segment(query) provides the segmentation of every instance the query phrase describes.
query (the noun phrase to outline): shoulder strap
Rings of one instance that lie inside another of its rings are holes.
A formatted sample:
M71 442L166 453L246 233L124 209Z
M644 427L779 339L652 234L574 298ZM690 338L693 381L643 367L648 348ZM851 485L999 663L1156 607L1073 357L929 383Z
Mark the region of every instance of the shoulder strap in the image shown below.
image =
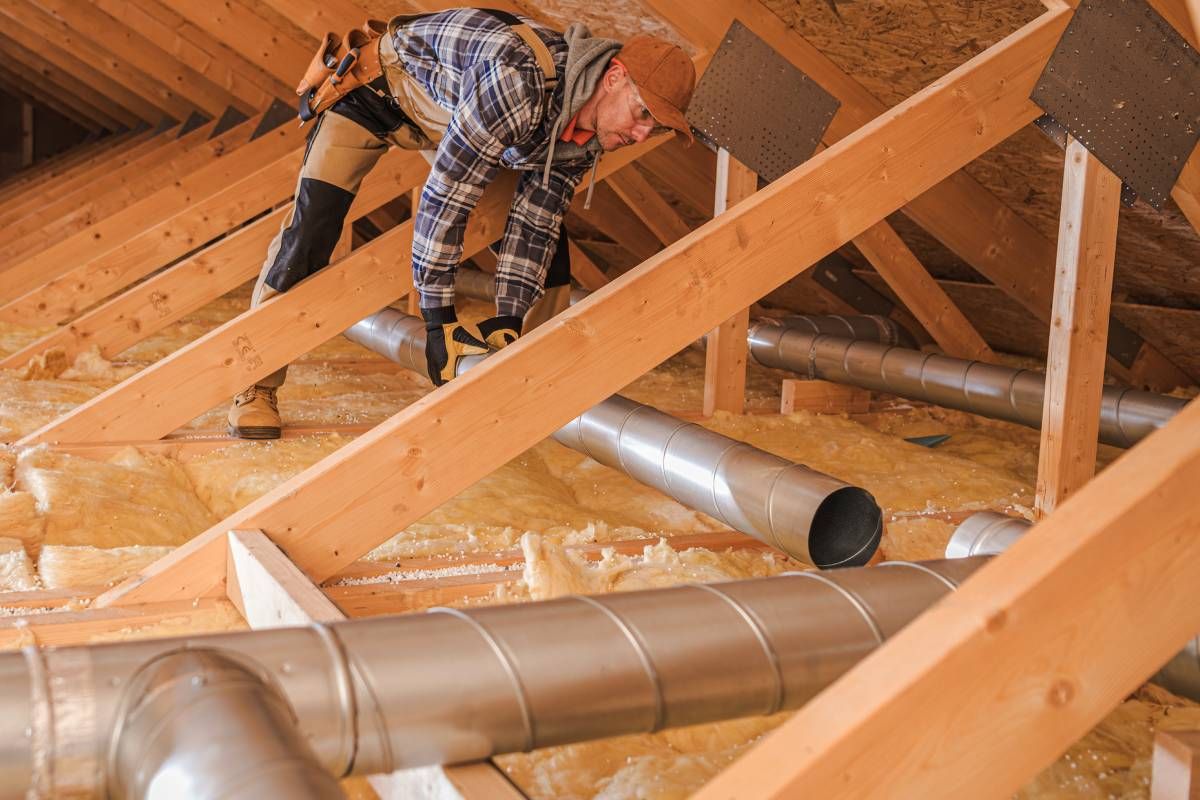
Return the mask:
M531 50L539 67L543 74L547 89L547 94L552 94L558 83L556 66L551 53L546 45L527 23L509 12L493 9L480 8L478 10L489 14L508 26L510 30L523 40Z

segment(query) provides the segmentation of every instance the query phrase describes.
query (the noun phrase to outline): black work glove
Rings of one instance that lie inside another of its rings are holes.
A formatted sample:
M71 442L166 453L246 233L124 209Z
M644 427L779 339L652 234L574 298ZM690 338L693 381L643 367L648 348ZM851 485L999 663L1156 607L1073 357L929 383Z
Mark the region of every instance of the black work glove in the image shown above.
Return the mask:
M426 334L425 350L428 375L435 385L441 386L456 376L460 359L467 356L482 355L488 352L487 345L472 334L458 322L453 307L420 309L425 322Z
M481 336L492 349L499 350L512 343L519 337L522 321L520 317L512 316L495 316L482 321L478 326Z

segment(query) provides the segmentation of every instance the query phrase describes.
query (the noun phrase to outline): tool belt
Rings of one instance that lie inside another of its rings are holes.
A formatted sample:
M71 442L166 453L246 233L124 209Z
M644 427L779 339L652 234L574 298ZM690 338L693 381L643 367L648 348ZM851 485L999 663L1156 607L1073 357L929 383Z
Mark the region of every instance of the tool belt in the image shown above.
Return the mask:
M380 56L381 40L395 30L396 26L427 17L430 13L398 16L389 23L371 19L340 37L333 33L327 33L296 89L299 98L299 116L302 125L313 119L354 89L366 86L382 96L382 91L369 85L383 74ZM509 12L480 8L505 24L530 47L545 79L547 101L558 83L553 58L545 44L527 24Z

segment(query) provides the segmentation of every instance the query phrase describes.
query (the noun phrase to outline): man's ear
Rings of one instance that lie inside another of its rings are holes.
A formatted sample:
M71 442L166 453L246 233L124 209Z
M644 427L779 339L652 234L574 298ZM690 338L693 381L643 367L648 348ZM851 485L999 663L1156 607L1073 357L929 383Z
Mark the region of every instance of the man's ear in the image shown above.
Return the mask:
M602 78L602 82L606 90L610 92L620 88L624 83L627 77L627 72L623 65L616 63L610 63Z

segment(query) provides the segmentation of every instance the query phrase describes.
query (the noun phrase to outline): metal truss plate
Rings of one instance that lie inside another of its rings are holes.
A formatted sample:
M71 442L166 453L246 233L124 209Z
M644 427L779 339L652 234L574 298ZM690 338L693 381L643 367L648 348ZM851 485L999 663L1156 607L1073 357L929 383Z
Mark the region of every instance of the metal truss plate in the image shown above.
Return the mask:
M738 160L769 181L775 180L811 157L841 103L742 24L736 20L730 26L696 89L686 117L701 139L716 147L724 147Z
M1083 0L1055 49L1030 98L1153 207L1160 209L1200 136L1200 55L1159 15L1143 0Z

